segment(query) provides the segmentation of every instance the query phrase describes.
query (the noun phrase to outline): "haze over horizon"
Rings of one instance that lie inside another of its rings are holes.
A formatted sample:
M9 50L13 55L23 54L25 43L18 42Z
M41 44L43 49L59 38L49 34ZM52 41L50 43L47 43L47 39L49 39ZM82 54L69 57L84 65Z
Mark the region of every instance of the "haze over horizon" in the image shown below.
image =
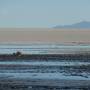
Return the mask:
M45 1L41 0L0 0L0 28L5 27L28 27L32 28L32 27L36 28L39 27L43 28L52 27L56 25L68 25L76 23L83 21L90 21L90 11L89 13L90 5L90 0L66 0L68 1L64 0L43 0Z

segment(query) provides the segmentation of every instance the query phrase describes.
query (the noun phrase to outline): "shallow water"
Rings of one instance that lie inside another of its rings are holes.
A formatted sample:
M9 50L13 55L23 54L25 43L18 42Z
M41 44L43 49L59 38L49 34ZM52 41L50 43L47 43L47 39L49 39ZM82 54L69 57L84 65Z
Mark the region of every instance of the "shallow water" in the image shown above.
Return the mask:
M90 65L90 61L89 63L87 62L78 62L80 61L74 62L65 62L55 61L57 62L50 61L46 62L48 61L27 61L29 62L22 61L24 62L20 61L17 62L13 61L14 62L6 61L8 62L3 61L1 63L0 61L0 65L4 65L3 67L0 67L3 69L0 69L0 77L7 78L26 79L59 79L57 80L62 79L68 80L66 79L73 80L90 80L90 72L87 72L89 71L85 68L88 71L82 71L82 69L78 68L76 69L71 67L74 66L85 66ZM69 68L59 68L62 66L69 66ZM17 65L18 66L13 66L13 65ZM8 67L5 66L6 65L8 65ZM27 65L29 65L28 67L27 69ZM21 65L24 67L19 66ZM81 71L83 72L78 72ZM40 67L37 67L38 66ZM60 67L57 67L58 66Z
M90 52L90 45L69 45L55 44L0 44L0 54L8 53L12 53L17 51L21 51L22 53L37 54L43 54L52 53L50 54L55 53L73 53L86 52Z
M46 62L48 61L32 61L24 62L26 61L21 62L23 61L19 62L21 61L15 62L16 61L9 62L11 61L4 62L6 61L2 61L1 60L0 65L32 65L36 66L34 65L43 66L41 65L46 66L75 66L86 65L90 65L90 62L78 62L80 61L74 62L66 62L66 61L64 62L56 61L57 62L53 61L55 62L51 61Z
M79 76L65 76L61 73L52 73L54 74L50 73L0 73L0 77L5 78L10 78L23 79L46 79L51 80L49 79L59 80L63 80L61 79L68 80L90 80L90 77L87 78Z
M53 66L77 66L90 65L90 62L82 62L78 61L72 62L65 62L67 61L63 62L57 61L55 62L51 61L45 62L47 61L27 61L29 62L25 61L21 62L23 61L14 62L16 61L9 62L11 61L4 62L6 61L2 61L1 63L0 61L0 65L19 65L17 66L22 65L31 65L29 66L33 65L34 67L37 66L49 66L48 71L48 73L44 72L45 73L41 73L39 72L38 74L38 70L37 68L37 73L33 72L34 73L28 72L27 68L25 73L21 72L20 72L19 68L15 70L13 70L13 72L9 70L8 71L6 67L4 70L0 70L0 78L9 78L24 79L55 79L59 80L63 79L68 80L90 80L90 74L87 73L89 72L84 72L80 73L80 75L77 74L77 72L73 71L74 73L74 75L64 75L64 74L60 72L50 73L50 69L52 71L50 67ZM62 53L60 54L67 53L75 53L90 52L90 45L69 45L65 46L67 45L49 44L37 44L39 45L35 44L19 44L21 45L15 44L0 44L0 54L15 53L13 52L21 51L22 53L35 54L48 54L48 53L50 54L55 53L53 54L60 53L58 54ZM31 69L31 71L35 71L35 69ZM65 73L73 73L68 71ZM5 73L2 73L3 72Z

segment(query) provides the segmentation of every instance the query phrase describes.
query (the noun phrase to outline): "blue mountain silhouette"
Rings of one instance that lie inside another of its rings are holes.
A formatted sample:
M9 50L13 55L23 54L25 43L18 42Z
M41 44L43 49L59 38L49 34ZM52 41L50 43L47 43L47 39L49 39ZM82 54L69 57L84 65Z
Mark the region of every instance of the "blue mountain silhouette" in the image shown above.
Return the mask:
M62 25L64 26L59 25L54 27L55 28L88 28L86 29L90 28L90 22L86 21L84 21L70 25Z

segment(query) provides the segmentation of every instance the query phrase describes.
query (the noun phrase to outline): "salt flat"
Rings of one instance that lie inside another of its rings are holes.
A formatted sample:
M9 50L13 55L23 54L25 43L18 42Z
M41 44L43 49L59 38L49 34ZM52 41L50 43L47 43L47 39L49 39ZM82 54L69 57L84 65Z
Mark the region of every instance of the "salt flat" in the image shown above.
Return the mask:
M37 43L35 42L42 42L46 43L45 42L47 43L52 42L56 43L57 41L57 43L64 42L79 42L86 43L90 43L90 30L88 29L60 29L44 28L0 28L0 43L5 42L9 42L7 43L12 42L19 42L17 43L21 42L26 43L33 42Z

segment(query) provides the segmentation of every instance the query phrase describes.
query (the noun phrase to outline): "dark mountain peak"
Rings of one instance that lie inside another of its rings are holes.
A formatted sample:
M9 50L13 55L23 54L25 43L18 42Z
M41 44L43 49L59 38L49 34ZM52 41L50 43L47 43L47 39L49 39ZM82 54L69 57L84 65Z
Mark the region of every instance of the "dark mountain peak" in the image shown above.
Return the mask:
M70 25L65 25L61 26L59 25L53 28L90 28L90 22L88 21L83 21L81 22Z

